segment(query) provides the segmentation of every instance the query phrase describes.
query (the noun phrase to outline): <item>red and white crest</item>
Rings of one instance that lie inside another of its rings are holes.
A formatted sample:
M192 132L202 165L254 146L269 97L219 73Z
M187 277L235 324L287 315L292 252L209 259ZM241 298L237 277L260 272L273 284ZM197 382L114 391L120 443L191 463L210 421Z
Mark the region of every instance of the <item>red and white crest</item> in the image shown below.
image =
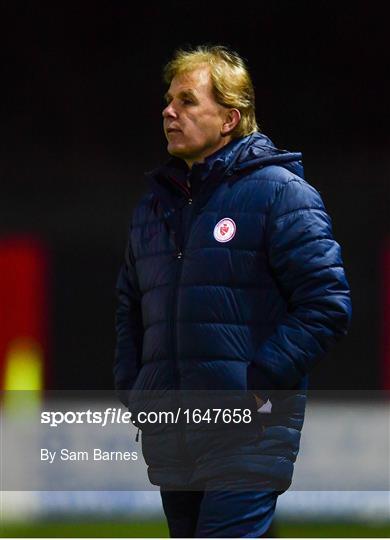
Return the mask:
M236 225L234 221L230 218L223 218L215 225L214 230L214 238L219 242L227 242L231 240L234 236L236 232Z

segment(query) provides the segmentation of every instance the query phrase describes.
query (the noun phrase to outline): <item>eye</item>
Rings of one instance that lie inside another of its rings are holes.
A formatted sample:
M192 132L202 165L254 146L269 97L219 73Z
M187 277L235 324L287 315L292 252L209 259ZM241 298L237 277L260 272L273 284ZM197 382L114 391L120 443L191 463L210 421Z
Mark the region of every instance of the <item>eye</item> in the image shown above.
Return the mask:
M186 105L190 105L194 104L193 100L192 100L188 98L183 98L182 101L183 104Z

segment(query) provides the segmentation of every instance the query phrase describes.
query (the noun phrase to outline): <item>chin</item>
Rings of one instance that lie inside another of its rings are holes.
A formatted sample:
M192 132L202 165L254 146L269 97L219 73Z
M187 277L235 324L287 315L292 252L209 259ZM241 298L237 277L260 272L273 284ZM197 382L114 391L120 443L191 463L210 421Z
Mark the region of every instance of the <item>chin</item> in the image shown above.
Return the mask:
M168 144L167 150L170 155L184 159L188 154L188 153L185 148L182 148L179 146Z

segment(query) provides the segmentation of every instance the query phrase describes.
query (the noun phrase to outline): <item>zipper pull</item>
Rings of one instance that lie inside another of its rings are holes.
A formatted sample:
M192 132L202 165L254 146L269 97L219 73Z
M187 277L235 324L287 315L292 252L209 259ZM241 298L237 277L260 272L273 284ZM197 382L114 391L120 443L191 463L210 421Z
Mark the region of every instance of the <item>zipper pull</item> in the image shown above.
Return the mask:
M191 205L193 201L192 197L191 199L190 197L188 200L188 205Z
M176 253L178 254L175 256L179 259L183 258L182 257L182 252L180 251Z
M138 426L137 433L135 439L136 442L140 441L139 440L139 433L140 429Z

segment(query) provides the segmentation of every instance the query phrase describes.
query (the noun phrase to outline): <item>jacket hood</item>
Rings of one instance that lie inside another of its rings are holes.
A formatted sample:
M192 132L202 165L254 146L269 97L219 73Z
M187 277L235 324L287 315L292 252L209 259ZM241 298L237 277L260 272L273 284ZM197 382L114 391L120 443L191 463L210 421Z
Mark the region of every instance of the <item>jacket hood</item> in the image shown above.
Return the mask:
M222 160L227 166L227 170L231 171L231 174L236 174L253 168L257 168L272 165L280 165L304 179L302 159L302 152L291 152L287 150L276 148L272 141L265 135L259 132L256 132L248 136L233 141L221 149L221 156L218 151L212 157L213 161Z

